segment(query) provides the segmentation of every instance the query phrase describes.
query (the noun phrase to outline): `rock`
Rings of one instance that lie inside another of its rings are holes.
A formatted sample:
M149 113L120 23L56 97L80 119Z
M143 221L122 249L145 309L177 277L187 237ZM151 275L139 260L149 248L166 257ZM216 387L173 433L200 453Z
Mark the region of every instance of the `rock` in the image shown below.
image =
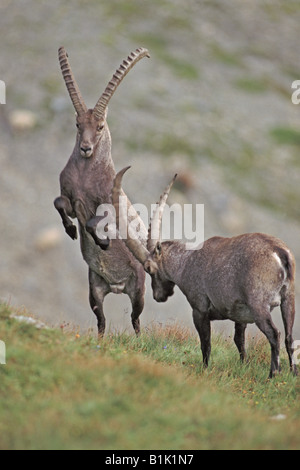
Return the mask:
M287 417L286 415L282 414L277 414L279 415L272 416L271 419L277 421L285 420Z
M14 130L19 131L25 131L33 129L36 126L37 122L37 118L36 114L28 110L15 110L11 112L9 116L9 120L10 124Z
M39 329L49 329L49 328L45 323L41 322L41 321L29 316L19 315L12 314L11 317L17 321L32 325Z
M61 243L62 239L62 231L60 230L56 227L48 227L40 232L36 237L35 242L34 244L36 249L41 252L44 252L53 248L57 246Z

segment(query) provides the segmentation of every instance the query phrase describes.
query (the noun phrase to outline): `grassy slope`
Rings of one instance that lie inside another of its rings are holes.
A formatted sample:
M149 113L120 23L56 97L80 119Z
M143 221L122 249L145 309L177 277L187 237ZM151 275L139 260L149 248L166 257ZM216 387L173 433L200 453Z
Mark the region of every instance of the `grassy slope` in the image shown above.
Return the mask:
M240 365L234 346L222 337L214 337L212 363L207 371L201 369L198 340L179 327L152 330L144 332L140 338L124 334L106 337L100 345L94 337L85 336L79 337L73 332L41 329L9 318L10 308L0 306L0 339L6 342L6 365L0 365L0 449L229 449L291 449L300 447L300 427L299 380L286 373L287 363L283 360L284 373L272 381L266 379L269 368L269 347L264 342L250 341L249 352L250 360L247 366ZM285 414L287 418L279 422L270 418L278 413Z

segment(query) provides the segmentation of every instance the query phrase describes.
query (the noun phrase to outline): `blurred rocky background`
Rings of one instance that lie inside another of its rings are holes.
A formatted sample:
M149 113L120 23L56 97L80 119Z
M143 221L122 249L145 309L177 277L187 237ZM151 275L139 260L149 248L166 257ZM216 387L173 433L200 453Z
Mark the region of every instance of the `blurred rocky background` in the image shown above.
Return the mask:
M299 1L285 0L196 0L110 1L88 0L60 1L0 0L0 79L6 83L6 105L0 105L0 298L17 307L29 309L40 319L56 325L67 323L95 329L95 320L88 303L87 267L81 257L78 241L74 242L65 234L58 215L53 206L53 200L59 193L59 175L73 149L76 137L74 111L60 73L57 56L58 46L65 45L73 70L87 105L93 107L114 71L130 52L140 46L149 48L151 60L144 59L126 78L110 103L108 119L113 141L113 156L117 170L131 163L124 186L132 201L149 204L156 202L160 192L176 171L180 174L169 203L203 203L205 207L205 238L216 234L230 236L249 231L260 231L275 235L286 241L300 262L300 107L291 102L292 82L299 79L300 9ZM141 320L144 327L153 321L162 323L179 321L191 326L191 309L179 290L168 303L161 305L153 302L148 278L146 304ZM106 320L112 330L130 330L130 303L127 297L110 294L105 301ZM298 318L296 322L295 339L300 339L300 289L297 281ZM275 323L282 328L279 311L274 313Z

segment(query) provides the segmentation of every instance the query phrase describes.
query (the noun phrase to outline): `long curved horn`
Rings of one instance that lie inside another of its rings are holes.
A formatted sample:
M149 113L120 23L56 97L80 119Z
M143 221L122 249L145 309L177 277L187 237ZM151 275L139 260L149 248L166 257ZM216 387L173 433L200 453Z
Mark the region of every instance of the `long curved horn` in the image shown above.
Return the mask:
M149 256L149 252L140 241L130 230L130 226L128 226L127 210L128 204L127 197L122 190L122 179L124 174L130 167L130 165L117 173L114 181L114 185L112 191L112 201L115 209L116 215L116 223L118 230L121 222L123 227L126 226L127 232L126 237L124 241L126 245L132 253L143 265L148 260ZM126 198L125 211L123 205L120 208L120 197Z
M139 48L128 56L127 60L124 60L120 67L116 71L94 108L94 113L95 117L99 120L105 116L106 109L110 100L115 92L117 88L124 78L128 73L134 66L138 61L145 57L150 57L148 50L144 48Z
M172 187L177 176L177 173L175 175L170 183L166 188L164 192L161 196L156 208L151 219L149 227L147 244L147 248L150 254L152 254L155 248L158 241L161 241L161 226L163 213L170 191Z
M64 46L60 47L58 52L59 54L59 61L63 77L68 91L74 107L78 115L85 113L87 109L80 92L74 77L68 60L68 55L66 52Z

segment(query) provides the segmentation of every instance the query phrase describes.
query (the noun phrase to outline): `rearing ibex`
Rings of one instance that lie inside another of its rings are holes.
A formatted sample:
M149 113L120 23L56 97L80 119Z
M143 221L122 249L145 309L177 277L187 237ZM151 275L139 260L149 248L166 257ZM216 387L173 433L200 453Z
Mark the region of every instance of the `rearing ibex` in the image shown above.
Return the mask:
M111 154L111 137L106 120L108 104L118 86L126 75L139 60L150 55L146 49L140 48L130 54L117 70L93 109L87 109L72 72L65 49L62 46L59 50L59 61L65 83L76 112L76 121L77 131L75 147L66 166L60 175L61 196L54 200L54 204L60 215L67 234L73 239L77 239L77 229L69 217L78 219L82 254L89 267L89 291L90 305L98 320L98 331L101 336L105 329L105 318L103 312L103 301L108 292L129 294L132 305L132 323L137 335L140 330L139 317L144 307L145 275L143 269L120 239L113 240L109 250L104 251L96 244L101 242L97 239L95 229L96 225L95 218L98 205L111 202L111 194L115 174L115 170ZM146 241L147 233L141 221L141 233L144 228L144 237ZM102 247L106 244L103 240Z
M183 243L176 241L166 241L161 244L160 237L162 214L174 179L163 194L151 221L146 249L137 239L132 237L129 230L126 242L127 246L151 276L154 300L164 302L173 294L175 284L184 293L193 310L193 320L200 338L204 365L208 364L211 348L211 337L210 321L230 319L235 322L235 335L234 339L242 360L245 358L245 330L248 323L255 323L270 341L272 355L270 377L280 370L279 360L280 334L272 321L271 312L273 308L280 305L285 329L285 342L292 372L297 375L297 369L293 359L293 343L292 332L295 314L295 262L293 254L281 240L265 234L257 233L245 234L231 238L215 237L208 239L199 250L188 251ZM119 223L119 196L123 194L121 188L122 177L128 166L116 176L113 192L113 203L116 211L117 227Z

